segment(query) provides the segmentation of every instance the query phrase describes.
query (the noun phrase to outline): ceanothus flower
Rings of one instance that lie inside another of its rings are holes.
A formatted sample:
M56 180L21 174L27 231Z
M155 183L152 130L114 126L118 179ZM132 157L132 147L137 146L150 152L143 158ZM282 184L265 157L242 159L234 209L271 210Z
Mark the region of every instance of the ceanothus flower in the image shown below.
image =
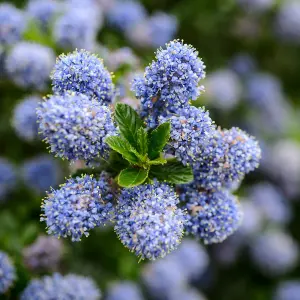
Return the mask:
M179 245L182 236L185 219L185 212L175 206L179 200L173 189L166 184L156 182L153 184L146 184L131 188L122 190L118 200L118 204L116 209L115 230L123 245L142 259L146 258L152 260L163 257L173 250Z
M19 103L18 103L14 109L12 121L12 124L18 136L22 139L26 141L30 142L34 140L38 137L38 126L37 121L36 110L38 103L42 99L37 96L29 96L25 98Z
M150 32L150 40L151 46L155 47L159 47L162 46L169 41L173 39L178 27L178 22L175 16L161 11L159 11L155 13L147 20Z
M190 287L187 287L182 289L177 290L173 290L173 292L166 300L205 300L207 299L195 289Z
M242 88L241 83L238 76L232 71L228 69L220 69L216 71L211 73L207 77L205 85L206 87L206 96L208 99L208 104L209 104L223 110L229 110L235 107L238 103L240 99Z
M2 251L0 251L0 295L5 293L12 285L16 278L16 273L15 268L12 263L10 259L6 253Z
M95 98L102 104L110 104L114 95L114 87L111 76L103 64L103 61L95 55L94 55L84 50L76 51L67 55L61 55L57 61L51 76L54 93L63 94L68 90L84 94L90 97Z
M5 158L0 157L0 200L3 200L15 187L17 182L16 177L16 172L14 166Z
M113 198L110 185L110 180L107 174L102 173L99 179L94 178L88 175L81 177L71 178L57 190L51 189L47 196L44 200L42 206L42 213L41 221L45 221L47 225L47 230L48 234L52 234L57 237L71 237L73 241L80 241L83 235L88 236L90 229L103 225L113 217L113 206L112 202Z
M50 151L60 157L73 161L79 159L90 160L97 157L106 157L109 153L109 148L104 139L108 136L117 134L111 115L111 110L107 107L102 105L97 101L81 94L67 93L64 95L53 95L48 100L41 102L37 110L40 132L50 147Z
M175 40L166 45L166 49L159 49L156 55L156 60L151 63L145 70L144 78L139 77L134 80L132 88L136 95L141 101L142 107L141 117L152 116L154 119L166 111L176 112L177 108L183 108L188 105L190 100L196 100L203 90L203 86L199 86L199 81L205 77L205 66L200 58L198 58L198 53L193 47L176 40Z
M46 84L48 80L51 71L55 63L55 57L54 53L52 49L42 45L28 42L20 42L15 45L8 54L6 60L6 69L9 76L12 81L17 85L23 88L33 88L38 90L42 90L46 88Z
M185 207L187 208L188 212L186 228L187 232L202 240L206 244L219 243L223 241L237 230L241 223L243 215L240 205L236 197L231 194L226 190L214 192L198 191L196 186L191 185L191 186L183 188L180 196L181 200L185 202Z
M256 63L253 57L246 53L240 53L236 55L230 60L229 67L237 74L242 77L245 77L251 75L256 69Z
M40 279L33 279L26 288L21 295L21 300L44 299L42 300L59 299L82 300L86 299L93 300L99 300L101 296L101 293L94 281L90 278L77 275L71 274L64 276L58 273L54 273L53 275L49 276L45 276Z
M108 289L107 293L106 294L106 300L142 300L144 299L141 291L137 284L133 282L127 281L120 281L122 282L117 282L112 284Z
M209 113L202 108L198 108L191 106L179 110L174 114L168 116L159 118L160 123L164 123L168 121L171 123L171 129L170 140L168 146L168 151L174 155L184 164L191 164L200 157L204 150L205 144L209 141L215 130L213 122L209 116Z
M45 30L48 26L50 26L52 21L54 21L55 17L62 9L62 4L55 0L30 0L27 5L26 10L27 12L33 19L38 21L42 26Z
M94 14L95 12L94 10L81 8L71 8L58 18L54 25L53 33L55 41L59 47L69 50L73 50L77 48L90 50L94 47L96 40L97 32L102 23L101 18ZM99 23L95 22L99 20L101 21Z
M287 273L293 269L297 264L299 257L299 250L298 246L296 242L291 236L284 232L277 230L271 231L271 230L263 233L256 237L256 238L251 245L250 251L253 261L260 270L262 272L267 275L272 276L278 276Z
M22 177L26 185L33 190L38 193L43 193L51 187L57 186L61 177L61 171L60 167L58 163L52 156L46 155L39 155L28 160L23 163L22 170Z
M280 282L276 289L274 293L273 300L297 300L299 299L300 291L300 281L298 280L289 280L281 282Z
M239 182L243 179L246 174L258 167L261 156L261 150L256 140L243 131L234 127L229 130L216 130L214 135L210 142L205 145L205 150L200 160L193 165L194 173L194 180L197 185L207 189L219 189L223 187L230 188L235 188Z
M26 20L25 16L22 11L18 9L12 5L8 3L2 3L0 6L0 45L11 45L21 40L21 38L26 26Z
M63 254L64 248L63 250L63 245L62 241L54 237L50 236L44 236L42 235L37 238L35 242L23 249L23 259L25 264L30 270L35 271L52 271L57 269Z
M108 21L111 25L119 29L124 31L129 30L140 22L146 18L146 13L145 9L142 4L137 1L131 0L116 0L108 11L108 16L107 14Z

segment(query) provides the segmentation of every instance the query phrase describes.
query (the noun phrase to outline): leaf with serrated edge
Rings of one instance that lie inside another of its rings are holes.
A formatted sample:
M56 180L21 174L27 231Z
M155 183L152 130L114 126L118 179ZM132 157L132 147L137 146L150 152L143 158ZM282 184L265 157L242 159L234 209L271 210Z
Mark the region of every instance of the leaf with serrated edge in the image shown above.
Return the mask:
M139 128L143 127L143 122L136 111L130 106L126 104L122 103L117 103L116 108L115 106L114 118L118 125L120 131L124 138L128 140L128 141L133 147L137 149L138 144L137 143L137 135Z
M161 157L158 158L154 160L149 161L148 164L151 165L162 165L167 163L167 160L165 158Z
M194 180L193 179L193 172L191 167L182 165L180 162L168 161L168 163L164 165L160 165L152 166L149 175L152 178L156 178L160 181L164 181L175 184L184 184L189 183Z
M131 146L128 141L118 136L108 136L105 141L109 146L111 149L119 153L123 156L123 158L127 160L131 163L136 164L139 162L139 159L134 152L136 151L131 147Z
M149 147L148 154L150 159L152 160L157 158L160 154L167 143L170 137L170 131L171 127L170 123L167 122L160 125L154 130L151 132L149 140Z
M143 155L146 155L148 152L148 135L146 129L142 128L139 128L137 134L138 148L138 152Z
M118 184L123 187L127 187L128 188L136 186L141 184L147 179L149 170L148 169L138 168L128 167L130 168L125 169L122 171L120 173L118 177Z

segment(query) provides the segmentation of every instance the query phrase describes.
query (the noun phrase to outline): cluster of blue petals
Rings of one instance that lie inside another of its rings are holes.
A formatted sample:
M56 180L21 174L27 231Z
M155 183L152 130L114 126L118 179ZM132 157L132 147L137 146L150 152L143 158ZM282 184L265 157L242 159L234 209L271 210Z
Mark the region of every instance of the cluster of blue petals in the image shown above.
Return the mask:
M93 178L92 176L86 175L82 177L71 178L57 190L52 189L44 200L42 207L42 215L41 220L46 222L49 235L50 233L57 237L71 237L73 241L80 241L82 236L89 236L89 230L98 226L103 225L113 217L113 203L112 205L113 196L111 191L110 180L106 173L102 173L99 179Z
M142 300L144 299L141 291L137 284L135 282L127 281L120 281L122 282L117 282L110 286L107 292L106 298L104 299L109 300L129 300L127 299L134 300Z
M107 136L116 134L116 130L111 115L111 110L107 107L102 105L97 101L85 95L72 93L67 93L61 96L59 95L52 95L48 100L41 102L37 110L39 125L39 129L41 134L50 147L50 151L60 157L70 160L84 159L88 161L96 157L107 157L109 152L109 147L104 141Z
M8 290L12 285L15 279L16 279L16 275L15 268L12 263L10 259L5 252L0 251L0 295L3 294L8 291Z

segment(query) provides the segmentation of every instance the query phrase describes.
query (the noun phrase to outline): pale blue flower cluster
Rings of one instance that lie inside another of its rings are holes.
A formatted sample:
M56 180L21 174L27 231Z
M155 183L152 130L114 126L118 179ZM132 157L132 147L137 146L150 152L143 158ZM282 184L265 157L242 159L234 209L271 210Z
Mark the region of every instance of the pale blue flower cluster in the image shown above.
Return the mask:
M205 66L200 58L198 58L198 52L191 46L184 44L178 40L174 40L167 44L165 49L159 49L156 54L156 59L145 69L144 78L135 78L132 88L136 95L141 101L142 109L141 115L145 118L150 116L154 123L148 122L150 126L155 124L159 115L165 115L169 112L175 112L179 108L184 108L188 106L190 100L196 100L203 90L203 86L199 85L200 80L205 77Z
M180 196L181 200L185 202L185 206L188 211L188 220L186 226L187 232L192 234L196 237L201 239L206 244L219 243L223 241L235 231L236 231L241 222L243 214L239 203L236 197L232 195L227 191L208 192L204 191L198 191L196 187L191 185L190 187L185 187Z
M2 251L0 251L0 295L1 295L8 291L8 290L12 285L16 278L16 273L15 268L12 263L10 259L6 253Z
M64 95L54 95L39 104L37 111L40 132L50 147L50 151L60 157L73 161L73 160L82 159L88 161L96 157L107 157L109 152L109 147L104 141L107 136L116 134L116 130L111 115L111 111L108 107L101 105L96 99L91 99L85 95L72 93L67 93Z
M0 6L0 45L11 45L21 40L22 35L26 27L26 23L27 23L25 15L18 9L12 5L8 3L2 3Z
M298 280L288 280L280 283L276 289L274 295L272 299L275 300L297 300L299 299L300 291L300 281Z
M15 187L17 182L16 173L14 166L5 158L0 158L0 200L3 200Z
M25 184L30 188L37 193L43 193L51 187L56 187L59 183L59 181L62 176L60 167L58 163L52 156L46 155L39 155L24 162L21 173Z
M237 74L242 77L246 77L252 74L256 69L256 63L253 57L246 53L240 53L236 55L235 55L230 61L229 67Z
M67 55L61 55L58 59L51 75L53 90L54 93L63 94L67 91L73 91L77 93L86 94L84 95L97 99L102 104L110 104L114 95L114 87L110 73L107 70L104 66L102 60L97 57L84 50L76 51Z
M63 254L64 248L63 250L63 245L62 241L54 237L50 236L42 236L42 235L37 238L35 242L23 249L23 260L26 267L35 272L48 271L53 271L57 269Z
M136 283L128 281L120 281L122 282L117 282L112 284L108 289L105 300L142 300L144 299L141 291L139 287Z
M103 173L98 180L88 175L81 177L71 178L57 190L51 189L49 192L42 205L42 215L41 220L46 222L48 233L58 237L65 237L70 236L73 241L80 241L82 236L89 236L89 230L98 226L103 225L113 217L113 211L114 211L112 202L113 198L107 174Z
M55 273L51 276L45 276L40 279L33 279L26 288L23 292L20 299L22 300L43 299L47 300L54 299L63 299L82 300L86 299L93 300L99 300L101 296L101 293L94 281L90 278L77 275L71 274L64 276L58 273Z
M20 42L14 45L14 46L8 54L6 60L6 69L9 76L12 81L17 85L23 88L33 88L37 90L42 90L46 88L46 84L49 78L50 73L55 63L55 57L54 53L52 49L42 45L33 43L25 42Z
M118 200L118 204L116 208L115 231L124 245L142 259L146 258L152 260L163 257L176 248L180 243L183 234L183 230L185 219L185 213L175 205L179 203L179 200L173 189L167 184L155 182L154 184L146 184L131 188L122 190Z
M12 121L12 124L17 135L22 139L29 142L34 141L38 136L38 126L37 122L36 109L41 98L37 96L32 95L24 98L20 103L18 103L14 109Z
M171 135L170 139L168 153L172 154L180 160L184 164L191 164L200 159L204 151L205 146L209 141L215 130L213 122L209 116L209 113L202 108L198 108L191 106L186 106L188 107L177 110L176 114L168 115L168 117L159 117L159 122L164 123L168 121L171 123Z

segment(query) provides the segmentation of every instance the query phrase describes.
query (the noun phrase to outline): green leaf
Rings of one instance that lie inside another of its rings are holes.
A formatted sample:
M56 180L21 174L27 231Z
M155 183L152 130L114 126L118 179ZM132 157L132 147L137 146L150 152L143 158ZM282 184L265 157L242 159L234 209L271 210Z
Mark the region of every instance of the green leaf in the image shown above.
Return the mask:
M127 187L128 188L136 186L141 184L147 179L149 170L147 169L130 167L128 168L123 170L119 175L118 180L118 184L123 187Z
M167 162L167 160L165 158L161 157L158 158L154 160L149 161L148 164L151 165L159 165L166 164Z
M189 166L185 166L181 163L176 161L169 161L164 165L160 165L152 166L150 172L149 176L152 178L156 178L160 181L164 181L175 184L184 184L193 181L193 172L191 167Z
M151 160L156 159L160 154L167 143L170 137L171 124L168 122L160 125L154 130L150 133L149 148L148 155Z
M137 134L138 148L138 152L142 155L146 155L148 152L148 138L146 129L145 129L141 127L138 131Z
M108 136L105 141L109 146L110 148L119 153L123 156L123 158L129 161L130 163L135 164L139 163L139 159L136 154L135 155L136 150L132 148L128 141L123 138L119 136Z
M117 103L115 110L114 117L119 127L119 129L121 133L128 141L133 147L137 149L138 147L137 139L138 131L142 126L143 128L143 122L137 113L133 108L126 104L122 103Z

